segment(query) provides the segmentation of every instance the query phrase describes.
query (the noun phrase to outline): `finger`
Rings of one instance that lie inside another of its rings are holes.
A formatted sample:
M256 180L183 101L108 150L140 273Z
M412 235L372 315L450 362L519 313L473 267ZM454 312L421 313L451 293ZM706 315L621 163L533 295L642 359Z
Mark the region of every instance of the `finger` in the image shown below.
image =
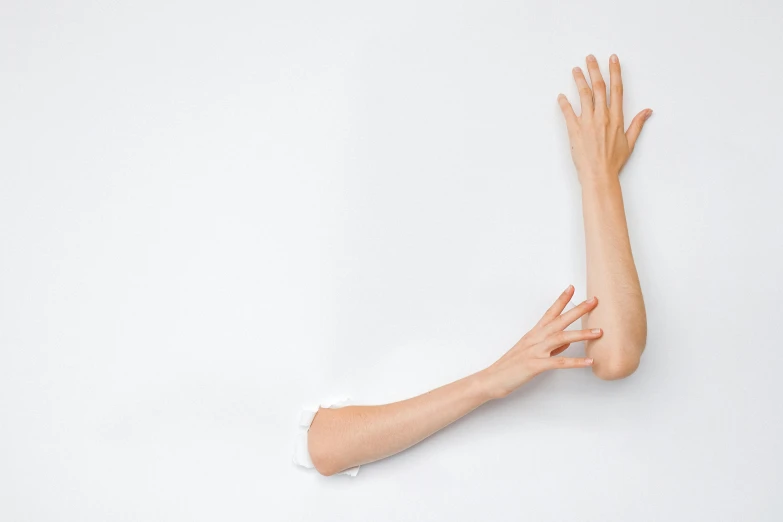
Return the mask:
M596 339L601 337L603 333L599 327L593 329L566 331L562 331L549 336L541 344L544 352L551 355L555 355L553 351L563 346L576 342Z
M587 56L587 66L591 81L594 103L594 110L596 114L606 115L608 109L606 99L606 86L601 73L599 65L595 57L592 54Z
M558 357L552 357L547 359L541 359L544 371L548 370L563 369L584 368L592 366L593 362L592 358L580 358Z
M581 108L581 116L583 117L586 115L590 116L593 112L593 94L580 67L575 67L573 70L573 74L579 93Z
M560 315L570 301L574 293L574 289L573 285L569 285L566 289L546 312L539 321L539 325L543 326L549 323Z
M578 319L592 310L598 305L598 300L595 296L590 299L585 301L552 321L547 326L548 334L563 330Z
M563 352L569 347L570 347L570 344L566 344L557 348L550 353L550 357L558 355Z
M622 125L623 123L623 87L620 64L617 55L613 54L610 58L610 63L609 67L610 71L610 118Z
M578 120L573 108L565 95L562 93L558 95L558 103L565 119L569 134L571 134L578 124Z
M645 109L636 115L631 122L626 133L630 151L632 152L635 146L635 144L642 130L644 123L648 120L652 113L652 109Z

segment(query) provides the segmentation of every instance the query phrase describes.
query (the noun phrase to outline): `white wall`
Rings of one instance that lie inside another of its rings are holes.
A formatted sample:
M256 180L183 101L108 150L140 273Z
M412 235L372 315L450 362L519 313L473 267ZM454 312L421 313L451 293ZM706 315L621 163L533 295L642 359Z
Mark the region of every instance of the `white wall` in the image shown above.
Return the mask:
M276 521L523 520L540 521L779 520L783 518L780 311L783 257L783 95L783 7L769 2L452 2L30 2L3 0L0 9L0 515L1 521ZM581 371L543 376L507 400L489 405L406 453L363 468L358 477L326 479L296 468L290 462L298 406L334 393L348 393L361 403L403 398L480 369L509 348L569 282L584 296L584 256L578 188L556 99L561 90L575 99L570 70L592 51L605 63L612 51L624 62L627 115L649 106L655 111L622 178L632 241L648 308L649 342L640 370L629 380L607 383Z

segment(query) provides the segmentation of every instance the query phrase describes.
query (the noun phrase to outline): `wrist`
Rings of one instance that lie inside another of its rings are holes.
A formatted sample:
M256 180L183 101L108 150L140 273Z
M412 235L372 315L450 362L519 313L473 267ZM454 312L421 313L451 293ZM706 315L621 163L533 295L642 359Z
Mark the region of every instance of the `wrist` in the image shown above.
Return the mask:
M583 187L588 186L600 186L619 183L619 174L611 172L606 169L597 169L582 173L580 172L578 176L580 183Z
M497 392L495 384L494 385L495 380L492 375L491 367L475 373L471 376L474 392L481 403L485 403L500 397L500 396Z
M615 176L605 174L601 175L593 175L580 178L580 183L583 194L603 194L620 189L620 183L619 176Z

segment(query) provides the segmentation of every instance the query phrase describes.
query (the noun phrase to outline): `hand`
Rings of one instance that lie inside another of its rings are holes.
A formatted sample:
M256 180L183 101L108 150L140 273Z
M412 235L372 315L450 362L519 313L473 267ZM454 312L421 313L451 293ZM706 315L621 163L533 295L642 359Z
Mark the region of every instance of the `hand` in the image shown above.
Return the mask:
M587 65L593 89L588 84L580 67L573 68L573 75L578 88L581 106L581 115L577 117L565 95L559 94L558 101L566 121L573 160L579 176L580 183L608 176L611 180L617 177L631 154L644 124L652 113L652 109L646 109L637 114L631 122L628 130L624 132L623 101L623 92L620 63L616 55L611 56L609 65L611 89L611 99L609 104L606 97L606 88L596 58L591 54L587 58Z
M598 301L594 296L568 312L561 314L574 295L574 287L570 285L544 315L537 325L520 339L507 353L491 366L485 370L490 396L494 398L504 397L538 374L550 369L579 368L591 367L593 361L589 358L576 358L554 357L568 348L570 343L600 338L603 333L600 328L576 331L564 331L564 329L581 317L596 308Z

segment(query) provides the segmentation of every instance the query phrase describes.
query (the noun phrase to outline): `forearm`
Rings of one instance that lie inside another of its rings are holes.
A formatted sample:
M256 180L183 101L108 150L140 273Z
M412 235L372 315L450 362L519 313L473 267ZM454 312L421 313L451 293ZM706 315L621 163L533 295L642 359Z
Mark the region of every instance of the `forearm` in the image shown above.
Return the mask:
M416 397L395 403L377 406L350 406L337 409L320 409L313 420L308 435L308 444L311 457L316 468L321 474L330 475L355 466L375 461L393 455L414 445L465 415L491 399L483 372L479 372Z
M593 372L602 379L616 379L628 376L637 368L646 340L646 314L639 281L631 250L620 184L618 177L609 175L584 181L582 185L582 195L586 248L587 278L587 293L599 297L600 305L583 319L584 329L600 325L605 330L602 338L588 342L586 347L587 355L594 359Z

